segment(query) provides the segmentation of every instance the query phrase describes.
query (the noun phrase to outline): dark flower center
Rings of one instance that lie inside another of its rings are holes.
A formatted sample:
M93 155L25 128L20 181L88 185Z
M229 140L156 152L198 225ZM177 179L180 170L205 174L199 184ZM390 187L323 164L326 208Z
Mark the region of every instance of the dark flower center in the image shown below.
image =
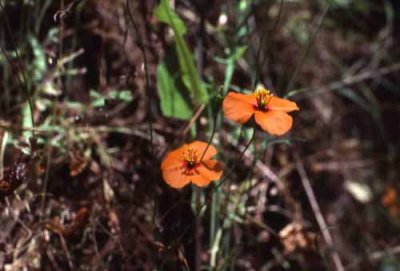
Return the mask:
M195 150L191 148L188 148L183 154L182 161L183 159L183 167L182 165L183 173L186 175L192 175L197 174L196 169L199 165L200 164L198 161L199 155L198 151Z

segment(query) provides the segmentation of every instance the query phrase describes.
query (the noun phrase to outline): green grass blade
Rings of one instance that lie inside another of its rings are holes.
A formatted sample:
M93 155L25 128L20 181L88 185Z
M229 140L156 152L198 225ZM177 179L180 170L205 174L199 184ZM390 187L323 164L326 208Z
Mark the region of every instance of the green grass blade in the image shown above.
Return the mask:
M182 76L182 80L185 85L193 96L194 104L198 105L201 104L205 104L208 100L208 94L200 79L200 77L198 73L194 63L193 56L185 42L183 36L187 31L186 27L183 22L170 6L168 0L162 0L155 10L155 15L160 21L165 23L171 27L174 33L175 37L175 44L176 50L178 57L180 69Z
M181 93L178 88L176 81L168 70L166 65L163 62L158 65L157 70L157 86L160 97L160 103L162 112L164 116L177 118L178 119L187 120L191 118L193 112L187 101L186 101Z

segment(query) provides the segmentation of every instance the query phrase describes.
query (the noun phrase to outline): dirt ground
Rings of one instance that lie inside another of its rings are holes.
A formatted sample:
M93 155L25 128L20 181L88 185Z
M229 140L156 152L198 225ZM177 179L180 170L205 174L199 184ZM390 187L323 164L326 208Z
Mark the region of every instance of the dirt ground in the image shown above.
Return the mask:
M293 270L315 271L322 270L400 270L399 146L400 130L400 3L395 0L368 1L322 0L276 1L136 0L8 0L0 2L0 270ZM240 126L226 118L221 105L229 92L247 93L252 91L261 83L276 96L294 101L301 110L292 113L293 125L288 135L276 136L265 133L253 120ZM193 140L207 141L218 149L217 159L223 163L223 177L204 188L191 184L176 190L166 183L160 166L168 153ZM199 93L206 95L207 99L201 100Z

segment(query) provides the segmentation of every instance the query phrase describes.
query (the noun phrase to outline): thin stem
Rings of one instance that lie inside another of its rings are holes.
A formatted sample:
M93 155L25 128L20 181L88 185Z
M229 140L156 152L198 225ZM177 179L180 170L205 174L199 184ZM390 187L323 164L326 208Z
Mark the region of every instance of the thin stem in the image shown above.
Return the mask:
M16 56L18 68L21 73L21 74L26 85L26 87L24 87L24 85L22 81L17 72L14 74L17 74L16 77L21 87L21 88L25 89L28 102L31 114L31 118L32 126L35 126L35 123L33 113L33 108L32 95L30 85L24 72L23 71L23 66L20 61L20 57L13 37L12 34L11 27L8 20L4 10L4 7L2 1L0 1L0 7L4 15L6 28L10 37L10 41ZM8 55L3 47L0 47L1 50L3 54L6 58L12 70L12 62ZM33 137L34 136L34 132L32 132Z
M267 31L263 31L263 33L261 37L260 38L259 45L257 49L255 63L256 61L256 73L255 77L256 77L253 83L253 88L251 89L255 89L260 80L261 74L261 70L267 60L268 57L266 55L262 60L260 64L259 59L260 58L262 45L264 41L264 39L267 33ZM284 1L282 0L280 2L278 14L277 18L272 29L272 34L276 30L282 14Z
M196 207L195 228L195 238L194 236L195 242L195 271L200 271L201 269L201 260L202 246L201 239L202 229L200 211L201 213L202 205L200 200L201 196L201 191L196 186L195 191L195 203Z
M151 104L152 98L151 100L151 95L149 85L149 77L147 56L145 48L143 41L139 38L138 40L137 38L137 44L142 54L144 67L145 75L145 86L148 102L149 103L148 110L148 124L150 136L150 150L152 158L154 157L154 153L153 132L152 119ZM126 3L127 10L128 16L137 34L139 35L139 29L131 13L130 4L129 5L129 0L127 0Z
M9 133L8 131L4 131L4 132L1 144L0 153L0 179L1 181L4 177L4 158L5 150L8 138Z
M389 74L397 72L400 70L400 62L394 64L379 68L380 69L374 69L351 76L345 77L339 80L335 81L323 86L302 88L297 90L292 91L285 96L288 97L297 96L297 100L307 95L312 95L325 92L330 91L341 89L348 86L363 82L367 80L374 80Z
M227 178L231 176L232 173L234 168L235 168L237 164L241 159L246 151L250 146L253 142L255 138L256 132L256 128L253 128L253 134L251 138L240 154L238 158L231 167L228 172L230 172L226 175L224 175L224 176L215 187L214 189L216 189L220 187L226 180Z
M41 202L40 208L41 212L40 214L44 217L44 212L46 200L48 185L50 172L50 169L52 161L52 156L53 148L49 141L47 145L46 170L44 180L42 193L43 195ZM63 48L64 26L64 17L60 15L60 21L59 26L60 30L58 38L59 38L59 59L61 59L63 54ZM62 89L63 85L62 81L59 77L56 79L56 83L59 89ZM52 112L53 118L53 120L56 115L56 108L57 108L56 104L54 104ZM64 0L60 0L60 10L64 10ZM57 103L56 99L55 103Z
M320 17L319 21L316 28L313 33L302 56L291 77L287 87L286 93L291 89L299 71L302 65L308 56L311 49L314 41L319 31L324 19L326 16L330 6L328 4L327 6Z
M216 124L217 120L218 112L215 112L213 120L213 127L211 135L208 142L207 146L203 152L202 157L201 155L200 162L201 162L204 157L204 156L206 153L212 141L216 131L216 126L217 126Z
M296 167L301 179L303 187L305 191L316 219L325 242L330 249L331 253L331 257L337 271L344 271L344 267L340 257L337 251L333 249L334 245L333 239L329 231L325 220L320 208L309 179L306 172L303 164L300 160L299 154L296 150L294 153Z

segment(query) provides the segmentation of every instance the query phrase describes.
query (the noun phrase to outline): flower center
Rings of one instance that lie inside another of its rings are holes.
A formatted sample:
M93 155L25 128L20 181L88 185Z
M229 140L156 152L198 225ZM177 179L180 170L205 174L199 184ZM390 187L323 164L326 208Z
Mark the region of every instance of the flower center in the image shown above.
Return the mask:
M257 103L256 108L257 109L262 111L266 111L268 110L268 106L267 106L272 96L272 95L269 90L262 88L257 88L255 91L254 95L255 95Z
M191 148L187 148L189 149L185 150L182 156L183 163L182 167L183 171L184 174L189 175L193 175L196 173L195 169L197 168L199 164L198 159L199 156L199 152Z

